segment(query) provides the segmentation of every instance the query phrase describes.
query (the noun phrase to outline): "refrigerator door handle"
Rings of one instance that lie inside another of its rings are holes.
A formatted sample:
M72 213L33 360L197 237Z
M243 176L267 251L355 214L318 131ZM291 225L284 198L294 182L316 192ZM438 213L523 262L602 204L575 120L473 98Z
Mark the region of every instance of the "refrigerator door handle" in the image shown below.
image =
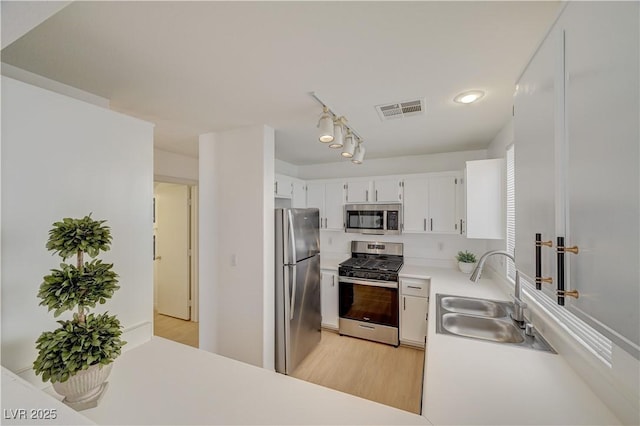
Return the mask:
M293 217L291 209L287 210L288 222L288 232L290 239L290 244L289 249L287 254L290 258L286 262L292 264L297 262L296 255L296 248L293 221Z
M296 273L296 269L297 269L295 265L289 265L292 271L291 276L290 274L292 285L291 297L290 304L290 319L293 320L294 316L295 307L296 293L297 282L296 281L297 278Z

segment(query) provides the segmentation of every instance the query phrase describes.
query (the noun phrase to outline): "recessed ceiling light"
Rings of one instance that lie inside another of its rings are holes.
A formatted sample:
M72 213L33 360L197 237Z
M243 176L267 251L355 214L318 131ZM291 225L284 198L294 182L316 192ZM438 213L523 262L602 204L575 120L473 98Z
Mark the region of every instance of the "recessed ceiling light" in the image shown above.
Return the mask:
M484 92L482 91L475 90L473 91L464 92L458 95L454 98L454 101L460 103L467 104L475 102L480 99L484 96Z

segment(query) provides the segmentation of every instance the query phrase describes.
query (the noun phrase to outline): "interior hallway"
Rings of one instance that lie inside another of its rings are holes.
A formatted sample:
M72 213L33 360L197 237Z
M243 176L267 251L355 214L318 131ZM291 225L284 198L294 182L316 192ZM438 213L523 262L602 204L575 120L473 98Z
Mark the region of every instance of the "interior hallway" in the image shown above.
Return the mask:
M156 311L154 311L154 335L161 337L180 343L199 348L199 324L195 322L183 320L160 314Z

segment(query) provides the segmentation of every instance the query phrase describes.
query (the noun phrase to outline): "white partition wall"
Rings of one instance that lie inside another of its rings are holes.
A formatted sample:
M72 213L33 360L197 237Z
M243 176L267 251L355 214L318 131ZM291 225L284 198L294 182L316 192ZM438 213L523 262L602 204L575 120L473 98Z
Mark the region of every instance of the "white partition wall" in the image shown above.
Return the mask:
M255 365L274 369L274 242L273 238L274 216L273 182L274 178L274 130L266 126L254 126L225 132L200 135L199 157L200 237L200 267L199 271L200 289L200 348Z
M54 329L57 325L53 316L46 308L38 305L37 293L43 276L60 263L60 258L49 253L45 247L51 225L64 217L80 217L92 213L93 218L107 220L113 235L112 250L99 256L102 260L114 263L114 271L118 273L121 287L106 305L100 305L95 311L117 314L126 330L125 338L131 346L150 337L153 313L152 214L153 172L153 125L106 109L7 78L2 76L2 266L2 365L30 380L31 366L36 356L35 341L42 331Z

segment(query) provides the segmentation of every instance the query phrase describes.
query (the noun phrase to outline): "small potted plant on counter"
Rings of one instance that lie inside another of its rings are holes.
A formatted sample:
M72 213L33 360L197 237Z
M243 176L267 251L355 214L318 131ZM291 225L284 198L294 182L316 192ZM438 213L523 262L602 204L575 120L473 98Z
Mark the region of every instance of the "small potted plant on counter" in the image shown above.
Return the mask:
M456 257L460 271L467 274L472 272L476 265L477 260L475 255L468 251L459 251Z
M106 388L106 381L115 358L120 355L122 346L126 343L121 340L122 328L118 318L107 314L89 314L88 308L95 308L97 303L104 304L119 287L116 273L112 271L113 264L104 263L99 259L83 262L84 253L94 258L102 251L110 250L111 239L110 228L101 221L92 220L90 215L80 219L67 218L53 224L46 247L63 258L76 257L76 264L60 263L60 269L52 269L50 274L45 276L39 290L40 305L46 306L57 317L66 311L78 309L70 320L57 321L61 326L56 330L43 332L35 343L39 353L33 365L36 374L42 374L43 381L50 381L56 392L65 397L63 402L77 410L95 407Z

